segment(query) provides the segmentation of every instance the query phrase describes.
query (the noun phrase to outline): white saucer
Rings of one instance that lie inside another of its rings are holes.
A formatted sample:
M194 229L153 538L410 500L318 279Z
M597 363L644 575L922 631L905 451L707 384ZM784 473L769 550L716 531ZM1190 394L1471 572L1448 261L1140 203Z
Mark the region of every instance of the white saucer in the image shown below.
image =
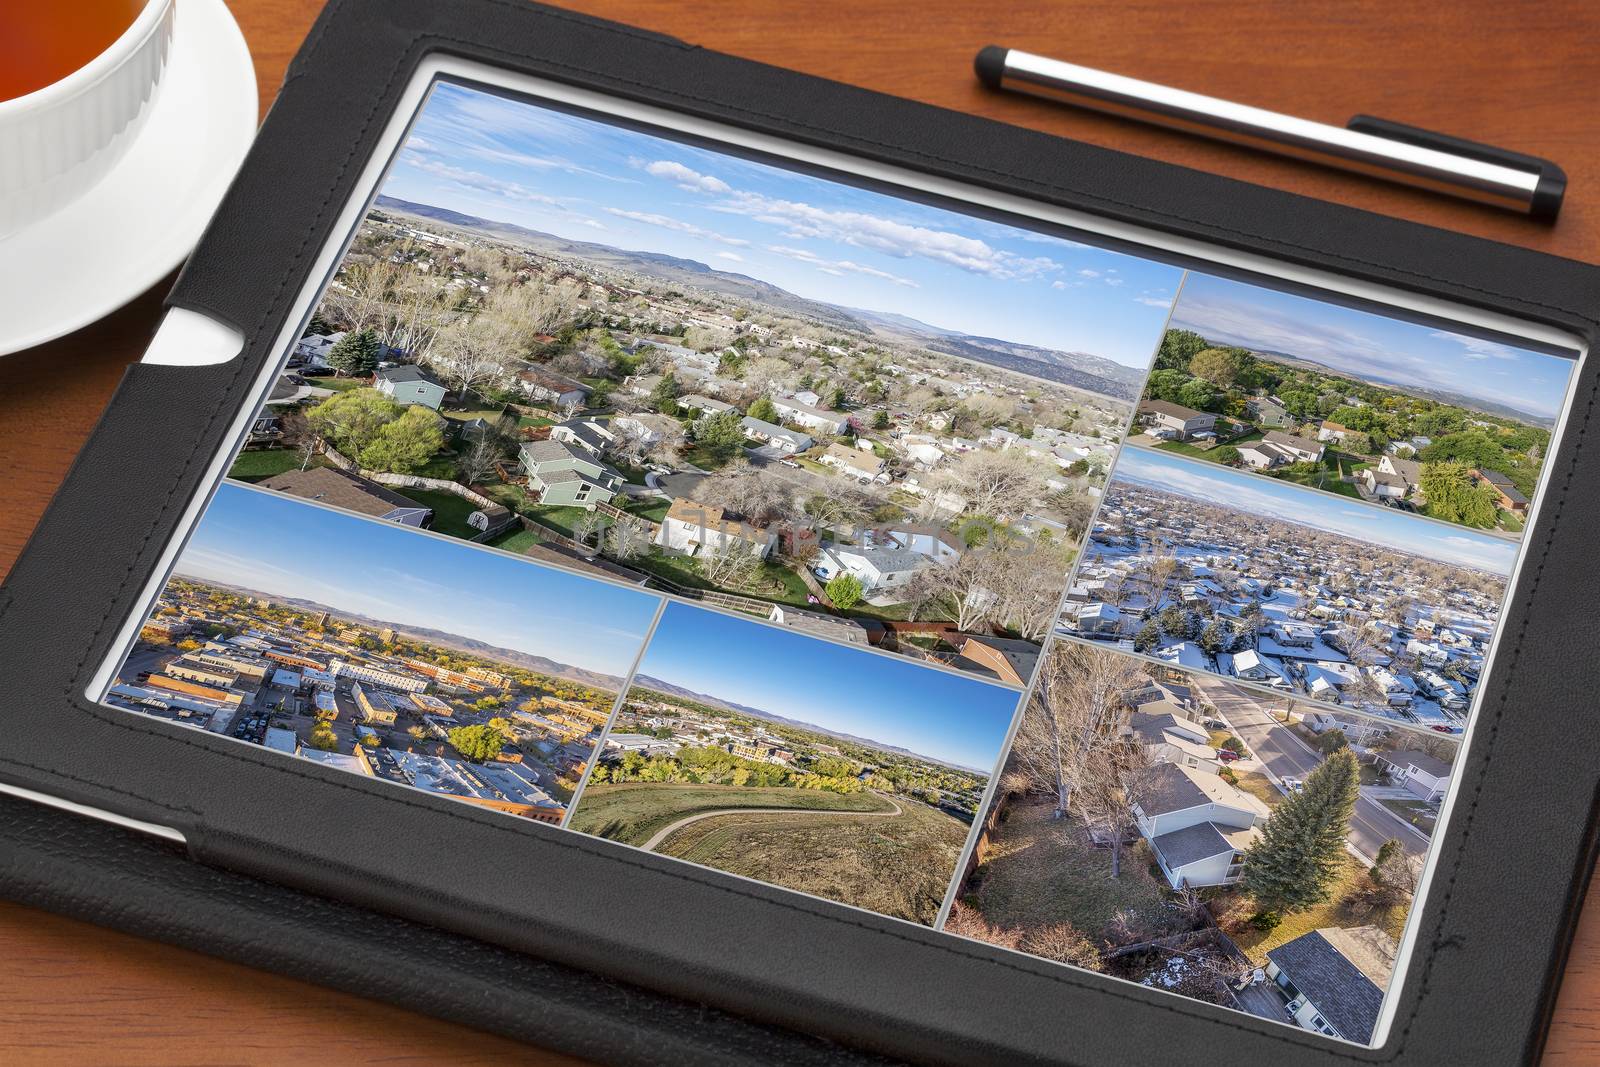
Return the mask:
M46 218L0 240L0 356L46 342L102 318L157 283L187 256L206 226L251 143L257 127L258 105L254 67L241 33L222 0L179 0L168 69L144 128L113 170L79 199Z

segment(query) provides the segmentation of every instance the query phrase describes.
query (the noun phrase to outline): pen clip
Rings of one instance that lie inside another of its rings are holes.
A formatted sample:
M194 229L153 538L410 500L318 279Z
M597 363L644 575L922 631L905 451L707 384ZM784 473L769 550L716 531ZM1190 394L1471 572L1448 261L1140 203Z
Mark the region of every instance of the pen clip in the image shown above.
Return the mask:
M1568 180L1564 171L1550 160L1369 115L1359 114L1352 117L1346 124L1350 130L1414 146L1448 153L1481 162L1510 167L1539 175L1539 182L1530 207L1530 215L1553 220L1559 210Z

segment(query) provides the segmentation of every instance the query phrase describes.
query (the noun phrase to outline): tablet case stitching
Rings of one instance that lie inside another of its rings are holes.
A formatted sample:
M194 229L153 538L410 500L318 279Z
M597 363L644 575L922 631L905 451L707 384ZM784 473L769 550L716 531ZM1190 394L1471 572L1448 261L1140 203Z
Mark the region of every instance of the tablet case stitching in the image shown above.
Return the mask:
M733 894L759 900L765 903L931 948L972 960L998 966L1035 977L1094 991L1164 1011L1215 1022L1215 1016L1205 1012L1187 1009L1185 1005L1153 1003L1083 979L1068 972L1049 974L972 952L955 943L943 944L918 940L899 933L791 901L776 900L725 884L712 872L702 872L691 868L681 871L659 870L624 855L617 855L612 852L625 847L587 838L573 831L563 831L561 837L551 834L544 840L563 848L575 849L589 855ZM1495 297L1500 300L1559 312L1566 317L1573 315L1592 326L1600 327L1600 321L1555 305L1525 300L1492 290L1439 278L1423 273L1371 262L1289 242L1283 242L1246 231L1214 226L1177 214L1131 204L1066 186L1062 187L1078 196L1196 225L1277 246L1298 249L1390 272L1403 274ZM1365 1062L1382 1062L1400 1055L1418 1013L1422 996L1426 995L1438 948L1446 942L1441 936L1462 857L1458 849L1450 880L1445 887L1428 961L1424 966L1418 1002L1410 1014L1399 1041L1388 1057L1329 1049L1328 1054ZM73 672L76 679L89 657L88 649L96 644L152 538L169 510L189 468L200 451L202 445L198 442L180 471L127 569L115 595L108 599L108 608ZM807 123L689 94L654 87L609 73L546 59L538 62L604 79L609 79L688 100L720 106L736 112L800 127L873 148L869 142ZM1530 600L1537 588L1562 512L1594 406L1597 387L1593 386L1584 419L1574 443L1573 460L1558 500L1557 513L1551 523L1533 585L1526 596ZM266 311L252 333L252 346L258 341L277 303L318 230L318 225L334 198L339 182L337 177L328 197L319 208L305 237L273 295ZM363 124L361 134L353 140L352 150L340 168L339 177L347 171L356 154L355 146L363 143L366 133L400 74L417 52L417 43L426 36L420 32L413 35L411 46L401 58ZM1502 685L1501 705L1492 722L1489 741L1484 749L1484 763L1477 777L1473 801L1466 814L1466 827L1469 834L1498 732L1498 726L1505 709L1509 687ZM903 145L896 145L899 150L920 158L965 167L1053 194L1052 187L974 164L965 164ZM421 804L401 796L394 796L391 801L516 836L521 840L527 835L523 828L495 825L493 820L483 820ZM214 755L283 773L306 778L339 788L372 795L350 784L324 780L286 766L272 767L271 762L217 750ZM106 715L98 705L80 701L74 692L75 682L69 682L65 692L69 702L80 709L117 728L148 735L151 731ZM67 773L0 757L4 762L63 777L112 792L171 809L171 804L161 804L122 788L86 781ZM461 38L436 35L431 39L466 45L526 62L528 57ZM624 27L596 24L595 29L665 46L668 42L652 37L628 33ZM511 4L508 0L488 0L535 17L552 14L551 10ZM1508 684L1520 656L1522 641L1529 622L1525 619L1513 652L1506 680ZM1263 1032L1259 1036L1294 1046L1303 1045L1303 1041L1291 1036ZM241 359L240 366L228 384L231 393L251 361ZM200 436L202 441L225 406L220 404L205 423ZM177 743L213 752L184 738L172 737ZM329 16L330 21L338 17L338 9L343 7L343 0L335 0L335 9ZM299 855L275 845L268 845L268 849L288 855ZM11 605L9 601L0 605L0 621ZM313 53L321 43L321 35L312 46ZM408 890L415 892L418 887L407 885ZM382 878L390 884L399 885L390 879ZM263 843L251 842L253 846L260 847ZM363 871L365 877L375 877Z

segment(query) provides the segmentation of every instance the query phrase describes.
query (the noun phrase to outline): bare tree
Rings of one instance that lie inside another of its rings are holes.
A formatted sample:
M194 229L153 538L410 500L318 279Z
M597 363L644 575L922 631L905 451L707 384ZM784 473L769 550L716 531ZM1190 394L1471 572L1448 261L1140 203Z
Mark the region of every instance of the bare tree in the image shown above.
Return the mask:
M650 528L643 523L633 519L619 519L607 528L604 538L604 552L619 561L625 562L647 552L652 542Z
M587 511L582 515L577 517L573 523L573 537L580 545L593 547L599 544L609 523L608 517L597 511Z
M1057 818L1067 813L1098 749L1107 745L1120 745L1124 694L1137 686L1145 676L1138 660L1073 642L1057 642L1047 658L1012 749L1010 766L1027 778L1030 788L1055 795Z
M1019 451L996 451L981 450L968 453L954 462L949 471L950 484L966 499L969 512L996 518L1019 513L1043 496L1047 489L1042 470L1037 463Z
M1152 762L1147 750L1137 738L1104 738L1091 745L1081 773L1074 802L1078 813L1088 825L1110 839L1112 855L1111 878L1120 878L1123 835L1134 819L1132 809L1140 802L1147 779L1145 772Z
M470 486L483 482L505 455L504 445L498 436L490 432L484 432L461 454L457 462L458 472L464 483Z
M751 544L737 536L738 524L730 524L721 531L723 536L711 538L703 545L695 557L705 578L716 586L727 588L738 588L747 584L759 568L761 560L753 553Z
M1167 543L1159 540L1154 540L1141 547L1134 569L1143 574L1152 611L1158 609L1165 598L1168 586L1178 567L1178 561Z
M464 398L469 391L502 377L507 373L511 343L510 332L504 323L492 314L486 312L456 322L440 330L426 357L427 363L453 391Z

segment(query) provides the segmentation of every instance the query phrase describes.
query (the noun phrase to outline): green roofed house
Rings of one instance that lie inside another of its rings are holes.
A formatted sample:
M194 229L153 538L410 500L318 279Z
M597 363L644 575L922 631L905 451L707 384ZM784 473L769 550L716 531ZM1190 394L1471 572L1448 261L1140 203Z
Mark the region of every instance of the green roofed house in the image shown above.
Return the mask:
M598 503L608 503L626 481L620 473L581 450L564 441L546 440L523 444L519 451L519 463L528 476L529 488L534 491L541 504L589 507Z

